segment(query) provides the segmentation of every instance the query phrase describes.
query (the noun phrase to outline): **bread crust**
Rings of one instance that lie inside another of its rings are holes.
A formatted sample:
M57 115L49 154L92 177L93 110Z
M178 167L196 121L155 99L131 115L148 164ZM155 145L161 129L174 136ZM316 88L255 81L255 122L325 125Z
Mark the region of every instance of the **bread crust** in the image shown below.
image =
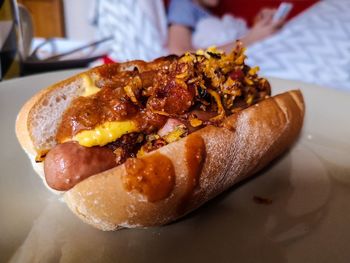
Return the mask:
M125 163L116 167L90 177L79 183L70 190L64 193L64 199L72 211L85 222L101 230L115 230L120 228L143 227L167 224L183 216L192 211L238 182L257 172L290 147L297 138L302 127L304 115L304 104L302 95L299 90L293 90L267 99L226 118L222 127L207 126L176 142L167 145L140 158L144 159L157 154L167 157L172 162L175 174L175 184L170 194L161 200L149 201L137 190L128 190L125 186L125 179L128 175ZM24 105L18 116L16 124L16 135L21 145L32 160L37 153L37 149L33 142L33 136L29 128L32 118L31 112L41 105L43 99L64 86L73 85L78 89L82 86L80 80L84 74L94 77L94 70L68 79L38 93ZM201 146L206 153L202 156L204 166L198 166L197 177L193 178L187 152L200 146L189 142L195 137L205 143ZM42 170L36 170L39 175L43 177Z

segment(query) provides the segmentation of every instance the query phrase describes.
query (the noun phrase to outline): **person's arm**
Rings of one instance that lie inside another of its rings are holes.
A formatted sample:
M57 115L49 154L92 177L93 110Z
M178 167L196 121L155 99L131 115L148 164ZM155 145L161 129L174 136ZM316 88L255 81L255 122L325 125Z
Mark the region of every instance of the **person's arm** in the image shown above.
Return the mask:
M255 22L252 28L248 32L245 36L241 37L240 40L244 46L249 46L270 36L277 32L283 25L286 19L275 22L273 21L273 17L277 9L263 8L258 14L255 19ZM236 42L232 42L225 45L218 47L226 52L231 52L234 47Z
M191 29L185 26L181 25L174 24L169 27L168 38L168 47L169 53L174 54L180 55L188 51L191 52L195 52L195 48L192 45L192 33ZM235 42L231 42L224 45L218 46L217 48L226 52L230 52L235 46Z
M264 39L274 34L278 29L282 27L284 21L273 22L272 17L276 10L274 9L263 9L258 15L255 23L253 27L249 30L247 34L240 39L244 46L248 46L254 43ZM183 25L176 24L172 24L169 28L168 41L168 48L170 53L179 55L184 53L188 51L192 52L196 50L192 45L192 32L190 28ZM226 52L231 52L236 44L236 40L223 45L217 46L217 48Z
M278 22L273 21L273 17L276 11L276 9L263 8L258 14L255 19L255 22L253 26L244 37L241 38L241 40L245 46L248 46L254 43L262 40L270 36L271 36L279 30L283 25L285 21L284 20L276 21Z
M185 53L186 51L190 51L190 52L194 51L194 49L192 45L192 33L191 29L183 25L176 24L172 24L169 28L168 35L168 49L171 54L175 54L179 55Z

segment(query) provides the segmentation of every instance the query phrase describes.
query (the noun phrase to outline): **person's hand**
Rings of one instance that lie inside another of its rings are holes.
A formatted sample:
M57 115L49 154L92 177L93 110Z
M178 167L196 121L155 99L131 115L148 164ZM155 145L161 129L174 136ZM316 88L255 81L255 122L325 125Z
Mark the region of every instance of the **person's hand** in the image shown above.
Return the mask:
M264 39L272 35L282 27L284 23L284 21L276 21L278 22L273 21L273 17L276 11L276 9L263 8L258 14L255 18L253 27L250 30L247 34L242 40L243 41L245 45L249 45L253 43Z
M260 22L267 22L272 21L273 17L277 10L278 9L272 8L262 8L255 17L253 23L254 25Z

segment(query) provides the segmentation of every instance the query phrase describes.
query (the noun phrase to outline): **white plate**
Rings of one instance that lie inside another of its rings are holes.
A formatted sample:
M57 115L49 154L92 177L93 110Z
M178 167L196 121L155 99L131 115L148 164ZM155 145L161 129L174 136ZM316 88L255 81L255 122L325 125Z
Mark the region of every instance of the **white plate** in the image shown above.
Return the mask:
M293 88L301 88L304 94L306 103L306 116L304 128L300 139L292 150L251 180L243 182L180 221L167 226L138 230L123 230L115 232L102 232L86 225L76 218L60 200L46 189L39 178L32 170L29 160L18 144L14 132L15 118L22 104L38 90L77 71L44 74L0 83L0 114L1 118L0 139L1 150L0 155L0 232L0 261L8 261L11 257L14 262L201 262L348 262L350 255L350 200L350 93L346 93L297 82L271 79L274 94ZM254 196L272 199L272 204L259 204L253 201Z

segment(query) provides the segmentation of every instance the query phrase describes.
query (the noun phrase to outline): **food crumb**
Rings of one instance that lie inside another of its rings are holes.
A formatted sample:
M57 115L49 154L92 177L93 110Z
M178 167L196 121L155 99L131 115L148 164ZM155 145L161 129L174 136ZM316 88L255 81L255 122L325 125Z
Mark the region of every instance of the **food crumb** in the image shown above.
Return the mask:
M272 202L272 199L267 198L258 196L253 196L253 201L258 204L268 205L272 204L273 200Z

